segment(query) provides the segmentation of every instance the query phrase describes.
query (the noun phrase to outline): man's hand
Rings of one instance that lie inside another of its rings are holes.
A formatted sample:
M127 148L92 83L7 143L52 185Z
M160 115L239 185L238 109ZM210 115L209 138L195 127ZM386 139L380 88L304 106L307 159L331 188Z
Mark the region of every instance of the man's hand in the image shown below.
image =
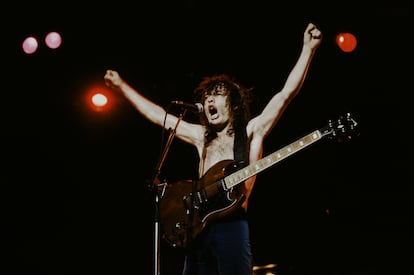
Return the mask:
M309 23L305 31L304 35L304 39L303 43L312 49L314 49L318 46L319 46L322 41L322 34L320 30L312 23Z
M105 75L104 77L105 83L108 87L113 88L118 88L121 86L122 82L122 80L118 73L119 72L117 72L113 70L107 70Z

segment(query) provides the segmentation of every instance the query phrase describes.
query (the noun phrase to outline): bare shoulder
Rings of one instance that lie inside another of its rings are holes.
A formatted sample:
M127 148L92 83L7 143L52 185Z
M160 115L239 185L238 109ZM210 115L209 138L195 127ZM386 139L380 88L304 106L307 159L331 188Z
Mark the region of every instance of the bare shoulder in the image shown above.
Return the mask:
M178 138L197 147L201 147L204 142L205 127L203 125L182 121L178 128L176 133Z

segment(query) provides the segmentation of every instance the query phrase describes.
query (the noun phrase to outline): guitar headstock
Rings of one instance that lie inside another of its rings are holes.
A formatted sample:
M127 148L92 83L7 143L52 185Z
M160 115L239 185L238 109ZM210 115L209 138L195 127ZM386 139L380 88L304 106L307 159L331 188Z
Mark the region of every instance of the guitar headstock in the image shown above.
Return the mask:
M322 128L321 132L322 136L325 136L331 139L335 139L339 141L349 140L353 138L357 134L357 127L358 123L352 117L350 113L348 113L339 116L336 120L328 120L328 125Z

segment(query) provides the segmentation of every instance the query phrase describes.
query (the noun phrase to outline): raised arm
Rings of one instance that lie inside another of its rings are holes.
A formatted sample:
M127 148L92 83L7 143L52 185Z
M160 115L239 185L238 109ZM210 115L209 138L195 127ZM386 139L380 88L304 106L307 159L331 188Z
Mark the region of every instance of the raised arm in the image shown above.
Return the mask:
M300 54L296 63L288 76L283 88L277 93L276 93L265 107L261 114L254 118L249 124L248 129L254 136L258 135L262 138L267 136L275 125L291 100L298 94L303 84L316 49L320 44L322 40L322 34L313 23L309 23L304 33L303 40L303 45Z
M166 118L166 111L164 108L145 97L121 78L118 72L113 70L107 70L104 79L107 86L121 93L135 108L141 115L151 122L167 129L174 129L178 120L177 116L168 113ZM191 144L195 145L199 141L199 136L203 137L202 128L200 125L189 123L182 120L180 123L176 133L177 137Z

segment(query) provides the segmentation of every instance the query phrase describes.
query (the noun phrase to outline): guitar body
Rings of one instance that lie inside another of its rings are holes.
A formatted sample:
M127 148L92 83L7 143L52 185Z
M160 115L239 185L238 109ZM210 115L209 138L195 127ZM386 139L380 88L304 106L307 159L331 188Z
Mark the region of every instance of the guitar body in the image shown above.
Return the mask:
M168 185L165 190L160 202L160 222L162 233L162 238L174 247L187 247L191 242L195 240L208 224L214 220L228 215L240 207L244 200L244 195L232 188L228 190L224 187L223 179L229 174L240 168L240 163L233 160L224 160L211 167L203 177L198 180L190 181L180 181Z

